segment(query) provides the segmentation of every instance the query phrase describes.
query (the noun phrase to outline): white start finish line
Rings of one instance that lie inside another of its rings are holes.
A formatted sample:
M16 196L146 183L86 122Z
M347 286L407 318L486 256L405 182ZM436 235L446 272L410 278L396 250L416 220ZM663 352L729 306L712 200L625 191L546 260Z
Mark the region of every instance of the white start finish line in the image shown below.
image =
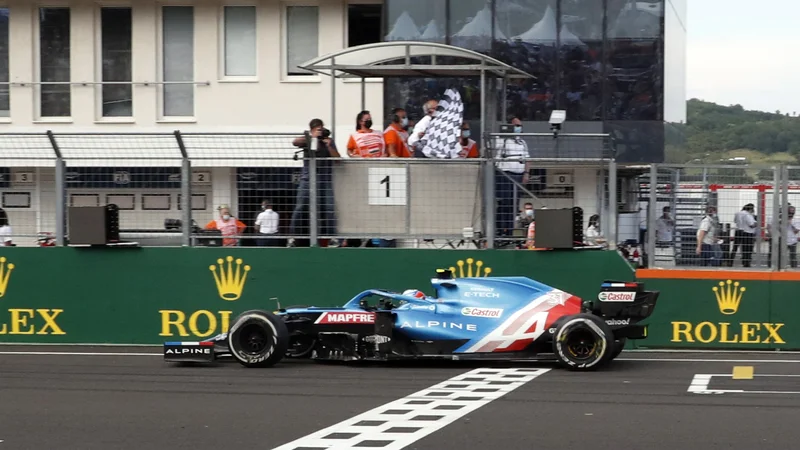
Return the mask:
M294 441L275 448L272 450L323 450L370 449L399 450L437 431L485 405L504 396L552 369L476 369L400 399L389 403Z
M800 391L770 391L756 390L750 391L744 390L724 389L708 389L713 377L730 378L734 378L732 374L696 374L693 379L688 389L688 393L701 394L787 394L800 394ZM773 378L796 377L800 377L800 375L766 375L760 374L751 376L756 377Z

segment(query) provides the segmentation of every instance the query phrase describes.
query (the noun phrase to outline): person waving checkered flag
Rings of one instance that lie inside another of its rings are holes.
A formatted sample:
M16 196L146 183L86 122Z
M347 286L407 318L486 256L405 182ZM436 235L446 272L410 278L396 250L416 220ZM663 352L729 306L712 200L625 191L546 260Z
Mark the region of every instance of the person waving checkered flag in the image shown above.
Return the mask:
M464 106L458 91L454 89L448 89L445 93L443 99L439 102L436 114L432 119L423 137L418 144L425 156L429 158L450 159L457 158L461 148L459 143L460 131L463 119Z

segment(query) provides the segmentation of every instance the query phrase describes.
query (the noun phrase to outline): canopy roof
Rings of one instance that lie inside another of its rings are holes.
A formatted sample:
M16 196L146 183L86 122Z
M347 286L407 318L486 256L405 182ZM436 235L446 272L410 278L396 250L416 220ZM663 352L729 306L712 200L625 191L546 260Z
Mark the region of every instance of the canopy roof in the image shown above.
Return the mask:
M535 78L534 76L483 54L462 48L438 43L411 41L390 41L363 45L349 48L313 59L303 64L301 68L329 76L336 70L336 78L364 78L409 77L433 78L442 77L479 77L483 71L488 75L493 74L502 78ZM454 58L467 63L440 62L436 60L441 57ZM430 63L412 63L411 58L430 57Z

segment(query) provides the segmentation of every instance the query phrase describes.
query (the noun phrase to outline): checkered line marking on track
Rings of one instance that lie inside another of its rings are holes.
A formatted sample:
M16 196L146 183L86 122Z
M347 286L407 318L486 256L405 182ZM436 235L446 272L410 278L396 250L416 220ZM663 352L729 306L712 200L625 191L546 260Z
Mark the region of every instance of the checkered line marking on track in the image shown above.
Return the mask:
M475 369L395 401L386 404L272 450L349 450L370 449L399 450L426 436L435 432L487 404L498 399L547 372L552 369Z

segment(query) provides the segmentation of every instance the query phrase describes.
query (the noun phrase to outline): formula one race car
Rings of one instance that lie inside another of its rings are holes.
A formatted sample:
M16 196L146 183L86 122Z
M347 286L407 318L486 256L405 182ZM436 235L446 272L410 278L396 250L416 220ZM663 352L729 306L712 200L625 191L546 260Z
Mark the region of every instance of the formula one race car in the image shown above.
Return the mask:
M169 342L164 344L164 360L174 362L210 362L222 357L231 357L247 367L269 367L288 357L332 361L423 359L537 360L554 358L564 367L574 370L589 370L602 366L619 355L628 339L645 339L648 327L637 324L651 315L659 295L658 291L646 291L642 283L606 281L602 285L597 299L583 301L575 296L525 277L494 277L454 278L449 270L439 270L432 283L436 295L430 297L413 290L400 293L372 289L359 293L342 307L292 307L273 312L254 310L244 312L231 322L229 331L202 342Z

